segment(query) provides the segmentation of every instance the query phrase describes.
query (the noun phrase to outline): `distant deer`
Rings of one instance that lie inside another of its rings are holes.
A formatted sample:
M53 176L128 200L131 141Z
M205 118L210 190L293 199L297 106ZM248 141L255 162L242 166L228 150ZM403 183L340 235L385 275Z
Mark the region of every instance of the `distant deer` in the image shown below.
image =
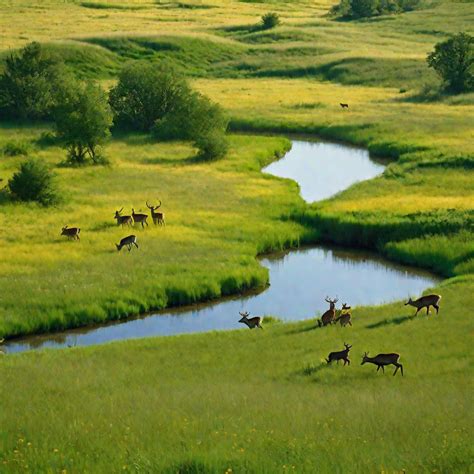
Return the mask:
M134 209L132 207L132 215L134 223L140 223L142 227L142 229L145 225L146 224L148 226L147 220L148 216L147 214L135 213Z
M348 110L349 106L347 103L340 103L340 105L342 109L347 108Z
M342 308L341 310L341 314L335 320L335 322L339 321L341 326L345 326L344 327L348 324L352 327L351 318L351 307L344 303Z
M131 226L133 223L132 217L129 215L123 216L125 215L120 215L123 210L123 208L119 210L116 210L114 218L116 219L117 223L117 225L121 225L122 227L125 225Z
M243 323L247 325L250 329L257 327L263 330L263 326L261 324L264 318L260 317L256 317L248 318L249 314L249 312L239 312L239 313L242 317L239 321L239 323Z
M337 298L332 300L327 296L324 300L329 303L330 307L321 317L321 318L318 322L319 327L324 326L325 326L333 323L335 319L336 315L336 311L335 306L338 300Z
M331 352L326 360L328 364L335 360L339 363L339 360L344 360L344 367L346 364L350 365L350 361L348 357L349 351L352 346L345 343L344 342L345 349L341 351L335 352Z
M61 236L62 235L67 236L69 240L70 239L75 240L80 240L79 234L81 229L76 227L70 228L69 229L67 225L62 228Z
M377 373L381 367L384 373L384 366L389 365L394 365L396 368L393 374L394 376L399 368L403 377L403 368L402 364L398 363L400 355L396 353L384 354L379 354L374 357L369 357L367 352L365 352L362 360L361 365L367 363L371 363L377 366Z
M153 222L156 225L165 225L164 214L163 212L156 212L157 209L161 207L161 199L158 206L152 206L147 203L149 202L146 202L146 206L150 209Z
M418 309L415 314L415 317L420 310L426 307L427 313L429 315L429 306L433 306L436 310L437 315L439 311L439 303L441 299L441 295L431 294L433 295L428 295L420 297L416 300L414 300L410 297L408 301L405 305L410 305Z
M120 240L120 244L116 244L117 250L119 251L123 248L121 247L127 246L129 253L134 244L137 249L139 248L137 244L137 239L135 235L130 235Z

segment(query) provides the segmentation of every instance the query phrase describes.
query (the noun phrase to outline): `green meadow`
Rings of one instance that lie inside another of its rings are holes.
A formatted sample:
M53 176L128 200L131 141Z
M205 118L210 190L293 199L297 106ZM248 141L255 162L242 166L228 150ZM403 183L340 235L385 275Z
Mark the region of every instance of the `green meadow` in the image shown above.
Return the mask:
M429 269L447 278L433 291L442 295L440 315L412 317L415 309L398 304L353 309L353 328L316 328L315 320L292 324L268 322L263 331L234 331L120 342L94 347L0 356L0 472L152 472L294 472L465 473L473 471L471 308L474 304L474 94L450 96L439 93L439 80L424 60L436 43L459 31L473 32L474 8L472 2L424 1L413 12L354 21L338 21L327 15L334 1L143 0L111 1L44 0L0 0L0 58L35 40L62 58L80 78L91 78L110 88L125 62L137 60L168 64L187 75L193 86L223 106L230 118L229 151L223 159L209 163L195 160L196 152L187 142L157 142L147 135L114 133L105 150L110 166L74 168L61 165L66 153L51 140L51 124L0 122L0 176L3 186L26 157L40 157L53 167L64 201L51 208L11 201L0 193L0 339L115 320L161 308L212 299L268 284L268 273L254 258L261 253L318 241L371 249L392 260ZM383 176L356 185L330 199L310 205L304 203L294 182L261 174L261 168L284 154L290 148L289 134L303 134L362 146L390 161ZM114 244L130 231L117 227L113 218L116 209L148 211L144 202L162 200L167 226L136 229L140 251L117 253ZM363 352L399 352L406 376L376 373L375 365L359 365ZM352 343L350 367L324 364L328 352L342 349L344 342ZM269 11L278 12L282 25L268 31L257 28L261 15ZM68 241L59 234L64 225L81 227L81 242Z

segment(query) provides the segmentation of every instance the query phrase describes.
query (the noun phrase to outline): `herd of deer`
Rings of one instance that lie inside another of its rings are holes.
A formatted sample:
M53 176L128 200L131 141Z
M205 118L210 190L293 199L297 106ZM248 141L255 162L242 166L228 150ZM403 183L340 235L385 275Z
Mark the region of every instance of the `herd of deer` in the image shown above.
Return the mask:
M123 207L121 209L115 211L114 219L116 220L118 226L126 226L130 227L139 224L144 228L149 225L147 224L148 214L136 213L133 207L131 215L122 215ZM160 199L158 206L150 205L146 200L146 206L150 209L152 218L154 225L165 225L164 213L158 210L161 206L162 203ZM135 235L130 235L122 238L119 244L115 244L118 251L125 247L130 251L133 245L138 249L137 238ZM73 227L69 228L67 225L62 228L61 235L66 237L71 240L80 240L79 236L81 229L77 227Z
M333 299L326 297L325 301L329 303L330 307L321 317L318 321L318 327L326 326L340 321L340 325L344 327L348 325L352 326L351 317L351 307L344 303L341 309L338 317L336 317L336 308L337 298ZM384 374L384 367L391 364L395 367L394 376L400 368L400 370L403 377L403 365L398 362L401 355L394 353L382 353L370 358L368 352L365 352L362 358L361 366L367 363L371 363L377 366L377 373L381 367ZM416 308L415 317L421 309L426 308L428 315L432 305L438 315L441 295L431 294L419 298L415 300L409 299L405 304ZM329 364L334 361L344 361L344 365L350 365L349 352L352 347L351 345L344 343L345 349L341 351L331 352L325 360ZM256 327L263 329L262 323L263 317L255 317L249 318L249 312L238 312L242 318L238 322L245 324L251 329Z

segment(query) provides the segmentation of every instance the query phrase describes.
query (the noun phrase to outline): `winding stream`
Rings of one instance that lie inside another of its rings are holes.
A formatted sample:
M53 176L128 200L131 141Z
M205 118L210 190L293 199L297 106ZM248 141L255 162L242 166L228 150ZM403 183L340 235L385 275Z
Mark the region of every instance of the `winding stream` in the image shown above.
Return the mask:
M340 297L340 303L347 302L353 306L379 304L405 298L409 295L418 295L425 289L437 283L438 279L429 273L388 262L372 254L357 251L316 246L264 257L260 259L261 264L269 269L271 286L263 291L219 300L215 302L162 311L154 314L93 327L45 335L32 336L9 341L1 347L4 351L10 353L42 348L57 348L97 344L124 339L238 328L239 311L248 311L253 315L273 315L285 321L313 318L327 309L327 303L323 300L327 295ZM327 198L356 182L374 177L383 172L384 166L371 160L367 151L342 145L318 142L293 141L293 149L281 159L265 168L264 172L294 179L300 184L301 194L305 200L312 201Z

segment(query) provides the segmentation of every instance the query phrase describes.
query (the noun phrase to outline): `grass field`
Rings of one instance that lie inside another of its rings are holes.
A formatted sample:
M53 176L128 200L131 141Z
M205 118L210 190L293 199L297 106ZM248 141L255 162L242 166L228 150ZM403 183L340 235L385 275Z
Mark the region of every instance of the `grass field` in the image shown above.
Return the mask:
M333 1L141 0L114 1L0 0L0 57L36 39L61 56L78 75L111 85L124 62L136 59L170 63L188 75L193 85L223 105L231 119L230 152L225 159L210 164L193 161L195 151L186 143L156 143L142 135L115 136L105 149L112 166L76 169L55 166L58 182L67 195L64 203L51 209L0 200L0 337L83 325L166 306L216 297L267 283L267 274L254 259L259 252L321 240L374 249L392 259L432 269L449 278L434 290L443 295L440 316L410 318L412 311L399 303L379 308L355 308L353 328L312 329L315 323L269 324L264 331L240 331L134 341L66 351L44 351L0 358L0 472L390 472L427 472L472 473L472 323L474 255L474 105L472 93L451 97L438 94L437 78L425 65L426 54L450 33L473 30L474 6L471 2L427 1L411 13L351 22L334 21L326 15ZM382 177L357 185L331 199L305 206L294 183L262 175L259 169L289 148L284 137L257 137L240 132L306 133L365 146L372 152L393 160ZM162 199L168 226L137 231L140 252L118 254L113 245L125 233L114 225L113 212L121 207L145 210L145 200ZM0 124L0 149L17 144L54 165L64 160L65 151L38 139L49 124ZM374 366L359 366L362 353L401 352L406 377L376 374ZM351 367L327 367L321 362L329 351L342 349L342 342L352 343ZM262 13L277 10L283 24L270 32L256 28ZM25 156L0 156L0 178L7 180ZM81 226L81 243L65 241L58 235L63 224ZM341 110L339 102L349 102L349 110Z

